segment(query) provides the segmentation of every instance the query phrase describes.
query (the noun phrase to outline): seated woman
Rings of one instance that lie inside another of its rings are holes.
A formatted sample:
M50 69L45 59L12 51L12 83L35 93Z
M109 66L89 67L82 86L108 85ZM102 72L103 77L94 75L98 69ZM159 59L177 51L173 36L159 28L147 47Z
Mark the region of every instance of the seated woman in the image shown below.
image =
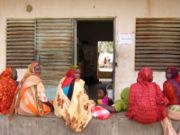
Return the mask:
M101 105L102 107L112 113L117 113L123 111L127 111L128 105L129 90L131 88L127 87L123 89L120 95L121 99L115 101L114 105L111 106L107 105Z
M54 103L55 114L57 117L61 117L66 121L66 125L73 130L77 132L79 132L83 130L87 125L92 118L91 110L94 105L94 102L89 100L89 99L85 92L84 85L85 82L84 81L80 79L80 70L75 67L76 68L72 68L66 73L66 77L61 80L59 85L58 88L56 96L53 103Z
M174 120L180 120L180 80L177 68L175 67L169 67L166 71L166 76L167 80L164 83L163 87L163 91L164 95L168 98L170 102L169 101L168 117Z
M166 105L168 104L168 99L165 97L164 96L160 89L160 88L156 83L152 82L153 78L152 72L151 68L143 68L139 71L138 76L138 78L136 83L131 85L130 90L128 104L128 110L127 115L129 119L133 119L141 123L147 124L150 123L156 122L164 119L167 115Z
M163 87L163 91L164 95L168 98L170 102L169 101L169 105L176 105L180 104L180 85L178 81L178 71L176 67L169 67L166 71L166 76L167 80L164 82Z
M17 90L16 97L13 104L11 110L13 114L15 110L16 115L17 114L28 116L41 116L48 115L51 110L51 106L47 99L45 94L44 91L44 87L42 83L40 78L41 68L38 62L33 62L32 63L29 67L27 72L24 76L19 85Z
M99 105L106 105L110 106L114 104L111 98L110 100L107 95L107 91L105 87L100 87L97 91L97 97L96 104Z
M4 70L6 71L3 71L0 75L0 113L5 114L9 114L10 112L10 108L14 98L16 90L17 84L16 86L17 73L16 69L13 69L9 67Z

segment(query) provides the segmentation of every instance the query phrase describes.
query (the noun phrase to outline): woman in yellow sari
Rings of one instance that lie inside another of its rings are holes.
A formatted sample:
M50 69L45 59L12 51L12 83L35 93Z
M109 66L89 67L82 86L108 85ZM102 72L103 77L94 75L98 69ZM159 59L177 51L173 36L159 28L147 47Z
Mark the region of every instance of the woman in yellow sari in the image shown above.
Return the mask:
M94 102L90 100L89 99L88 95L85 92L84 86L85 82L84 81L80 79L80 70L78 69L72 70L74 69L70 69L67 73L65 78L63 78L60 82L54 102L55 115L58 117L62 117L66 122L66 126L77 132L79 132L83 129L85 128L92 118L91 110L94 105Z
M15 100L13 105L12 106L12 113L14 113L27 116L42 116L46 115L51 111L49 102L48 101L44 92L44 87L41 81L40 77L41 69L39 63L35 62L31 62L33 63L29 66L28 70L24 76L18 87Z

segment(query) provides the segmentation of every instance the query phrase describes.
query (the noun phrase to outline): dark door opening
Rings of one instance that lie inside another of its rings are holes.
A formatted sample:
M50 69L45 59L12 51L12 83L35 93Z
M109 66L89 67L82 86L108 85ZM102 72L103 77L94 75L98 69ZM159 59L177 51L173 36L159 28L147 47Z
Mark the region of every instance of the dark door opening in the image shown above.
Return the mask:
M95 21L89 21L85 20L87 21L77 21L77 63L79 66L81 70L81 76L83 80L85 80L86 84L86 88L90 98L95 99L96 97L96 91L99 86L102 86L108 88L113 85L114 79L113 81L114 65L114 42L113 29L114 31L113 24L113 20L109 20L103 21L105 20ZM112 91L108 93L112 93L110 94L113 95Z

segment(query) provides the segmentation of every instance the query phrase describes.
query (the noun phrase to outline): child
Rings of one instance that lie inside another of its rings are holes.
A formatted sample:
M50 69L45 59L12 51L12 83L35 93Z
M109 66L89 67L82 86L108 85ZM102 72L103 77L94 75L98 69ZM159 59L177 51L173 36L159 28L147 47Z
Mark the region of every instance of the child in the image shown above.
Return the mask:
M123 111L127 111L128 105L129 90L131 88L127 87L123 89L120 95L120 97L121 99L115 101L114 105L113 106L103 105L102 106L102 107L112 113L117 113Z
M110 106L114 104L111 98L110 100L107 95L107 92L105 87L100 87L97 92L97 97L96 104L99 105L106 105Z
M98 105L93 108L92 109L92 114L93 116L98 118L99 119L104 120L109 119L110 115L110 111L107 109L111 107L112 104L113 106L113 102L112 100L108 98L106 88L102 87L100 87L97 91L97 97L96 104Z

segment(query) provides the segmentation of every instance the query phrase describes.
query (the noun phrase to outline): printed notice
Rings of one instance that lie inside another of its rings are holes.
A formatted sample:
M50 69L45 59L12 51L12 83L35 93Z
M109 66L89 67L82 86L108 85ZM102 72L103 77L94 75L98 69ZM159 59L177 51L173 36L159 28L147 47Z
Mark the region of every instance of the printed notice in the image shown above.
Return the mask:
M119 34L118 35L118 43L122 45L122 44L125 45L129 45L133 44L134 38L134 34L130 33L121 33Z

